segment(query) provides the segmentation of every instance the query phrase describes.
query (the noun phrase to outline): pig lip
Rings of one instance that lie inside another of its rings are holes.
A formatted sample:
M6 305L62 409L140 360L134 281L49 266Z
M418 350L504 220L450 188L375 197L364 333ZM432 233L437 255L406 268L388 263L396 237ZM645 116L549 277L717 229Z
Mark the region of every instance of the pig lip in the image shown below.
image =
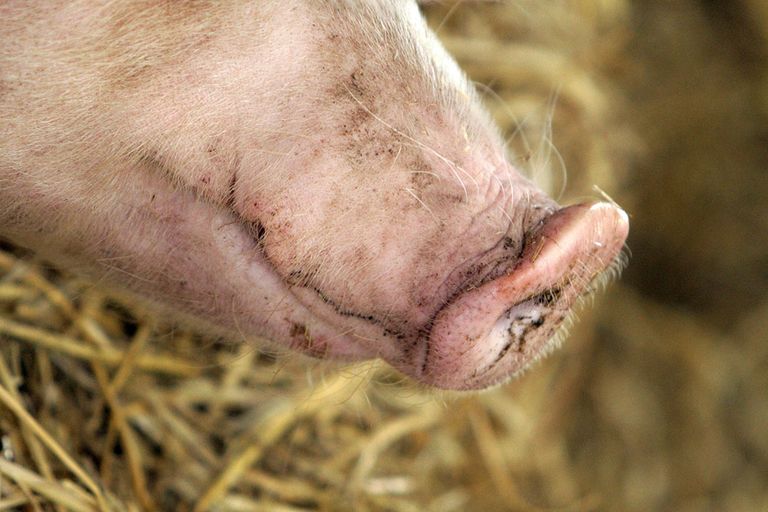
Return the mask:
M554 213L527 236L522 256L511 272L460 294L436 314L431 331L423 349L424 355L418 366L399 364L400 369L425 384L443 389L464 390L481 389L499 384L517 375L552 349L558 338L558 333L578 299L592 292L602 276L618 272L623 264L621 251L628 232L628 218L620 208L608 203L589 203L564 208Z

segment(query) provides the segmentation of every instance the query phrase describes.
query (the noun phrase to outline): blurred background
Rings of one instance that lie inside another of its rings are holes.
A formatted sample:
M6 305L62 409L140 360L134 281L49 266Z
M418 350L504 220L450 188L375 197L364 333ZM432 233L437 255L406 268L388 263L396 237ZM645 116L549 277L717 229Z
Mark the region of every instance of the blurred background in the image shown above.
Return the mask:
M162 324L140 304L53 270L22 251L5 247L0 253L0 382L7 391L0 406L0 508L95 510L322 510L455 511L553 510L768 511L768 3L764 0L513 0L498 2L435 2L423 7L430 24L477 85L509 141L515 164L565 203L608 194L630 213L629 264L622 277L584 309L563 348L517 381L480 395L440 394L417 388L375 363L346 367L256 352L250 344L235 346Z

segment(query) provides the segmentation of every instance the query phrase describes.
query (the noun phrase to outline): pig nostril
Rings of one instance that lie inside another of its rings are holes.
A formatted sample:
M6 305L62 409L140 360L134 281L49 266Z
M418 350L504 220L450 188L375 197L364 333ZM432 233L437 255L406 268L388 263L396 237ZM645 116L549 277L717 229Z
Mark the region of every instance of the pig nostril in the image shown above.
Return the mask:
M473 377L478 377L490 371L511 352L522 354L526 347L526 341L531 334L545 324L547 318L561 294L561 289L553 288L520 302L505 311L498 321L494 330L507 340L495 358L486 368L474 372Z
M532 299L534 303L538 305L550 307L557 302L561 295L563 291L559 288L551 288L546 290Z

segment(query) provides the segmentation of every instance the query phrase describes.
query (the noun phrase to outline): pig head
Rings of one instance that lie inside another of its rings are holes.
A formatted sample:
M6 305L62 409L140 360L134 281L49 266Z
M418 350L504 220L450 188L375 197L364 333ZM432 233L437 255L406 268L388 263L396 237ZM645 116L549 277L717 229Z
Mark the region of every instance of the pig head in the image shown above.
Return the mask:
M624 213L613 204L595 203L561 208L509 164L502 141L464 75L428 29L414 2L402 0L290 0L169 2L88 0L77 2L5 2L0 7L0 235L69 268L127 288L159 304L242 337L258 336L314 356L341 359L381 358L425 385L451 389L479 389L508 380L550 349L559 328L580 296L592 291L596 277L614 268L629 227Z

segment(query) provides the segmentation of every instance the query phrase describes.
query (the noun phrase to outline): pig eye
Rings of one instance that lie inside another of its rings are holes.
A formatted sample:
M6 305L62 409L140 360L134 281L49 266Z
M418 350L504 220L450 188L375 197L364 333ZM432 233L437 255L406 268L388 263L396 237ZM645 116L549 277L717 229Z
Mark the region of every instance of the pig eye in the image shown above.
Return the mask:
M266 230L264 225L257 221L252 223L250 227L252 235L258 244L262 244L266 236Z

